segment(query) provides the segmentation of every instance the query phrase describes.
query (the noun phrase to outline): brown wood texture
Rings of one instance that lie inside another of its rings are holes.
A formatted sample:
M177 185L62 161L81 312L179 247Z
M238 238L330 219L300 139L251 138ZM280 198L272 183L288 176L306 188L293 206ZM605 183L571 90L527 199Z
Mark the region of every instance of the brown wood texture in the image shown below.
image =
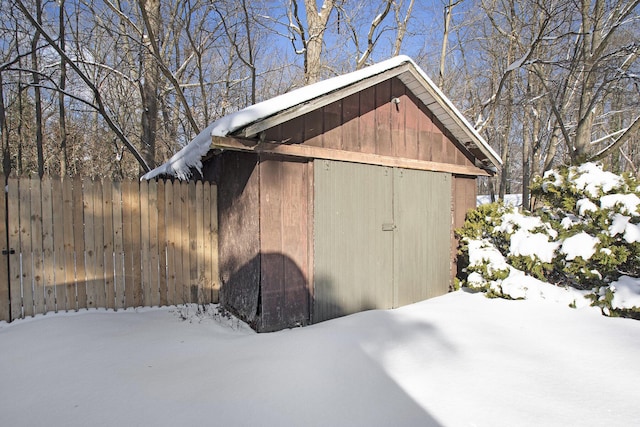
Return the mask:
M20 213L19 217L20 243L19 249L22 254L22 265L23 265L21 281L22 287L22 298L23 312L25 316L32 316L35 314L34 307L32 250L31 211L31 200L30 185L31 179L27 178L22 181L19 186L20 198Z
M5 321L9 322L11 319L10 294L9 279L9 262L8 258L10 246L9 247L8 229L6 221L6 197L7 193L4 191L0 191L0 249L6 252L6 258L0 259L0 321ZM6 182L3 175L2 177L4 182Z
M282 159L265 157L260 163L260 211L261 299L262 303L259 330L269 331L306 324L309 320L309 300L307 239L308 165L306 161L283 161Z
M455 142L443 124L438 121L430 110L396 77L367 88L300 116L265 130L265 140L279 143L300 144L358 153L367 153L413 160L419 160L470 167L474 167L474 157L471 152ZM484 175L480 169L474 168Z
M65 215L63 203L63 196L62 181L57 179L51 180L52 204L51 202L52 216L53 248L53 253L54 263L52 267L53 273L53 284L55 288L55 311L67 311L66 289L67 287L65 272L64 241L64 221Z
M104 302L102 303L105 308L115 309L115 285L114 281L115 277L114 254L114 228L113 213L114 209L113 186L112 182L103 182L102 191L102 197L98 202L102 204L103 220L103 240L104 280L105 290L103 294L105 298Z
M356 163L420 170L452 173L460 175L477 176L489 176L488 172L474 166L467 166L420 160L401 158L368 153L355 152L312 146L304 144L294 144L290 145L267 142L251 145L247 145L247 141L228 137L214 137L212 144L216 147L233 150L253 152L267 154L277 154L285 156L300 157L315 159L335 160Z
M54 229L53 224L54 218L53 214L52 187L52 182L50 177L46 176L41 179L42 235L42 253L43 273L44 307L44 311L56 311L56 305L55 278L54 251Z
M83 183L80 177L75 177L73 181L72 210L73 208L73 243L75 258L75 267L76 277L75 275L76 291L77 309L87 308L87 295L86 282L85 259L84 221L83 206Z
M123 210L125 209L122 190L122 182L112 182L113 212L112 211L113 228L113 241L114 263L114 309L118 310L126 307L125 298L125 255L124 235L125 231L123 221Z
M21 178L9 177L6 198L0 196L0 203L6 203L7 222L0 215L0 237L8 238L7 261L4 266L4 278L0 284L0 320L12 320L42 313L93 308L121 309L130 307L168 305L196 302L203 304L217 301L218 276L217 188L209 183L119 182L49 178Z
M227 151L222 154L220 176L218 187L219 253L220 258L221 302L227 307L245 320L251 323L255 322L258 308L260 268L259 245L260 232L259 215L259 175L257 165L258 156L253 153Z
M22 288L21 259L21 240L22 234L20 228L20 197L19 182L17 178L12 176L8 181L7 206L9 241L9 249L14 250L9 256L9 279L11 283L9 296L11 304L10 314L12 320L23 317L23 303L21 293Z
M62 181L62 201L63 223L62 234L63 232L63 256L59 257L64 260L64 284L65 292L66 310L77 310L76 289L76 282L75 257L73 217L74 214L73 183L72 179L66 179Z

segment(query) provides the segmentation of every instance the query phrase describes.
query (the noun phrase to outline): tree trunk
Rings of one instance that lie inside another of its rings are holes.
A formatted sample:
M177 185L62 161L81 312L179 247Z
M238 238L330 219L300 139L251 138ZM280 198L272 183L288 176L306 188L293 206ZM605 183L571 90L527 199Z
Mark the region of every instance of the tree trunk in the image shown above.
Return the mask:
M67 133L66 124L66 120L65 97L64 92L66 88L66 60L61 56L60 67L60 80L59 84L60 88L59 97L59 124L60 156L60 176L65 177L68 173ZM61 50L65 52L65 37L64 16L65 0L60 0L59 9L59 41Z
M160 0L140 0L140 6L148 17L149 26L147 34L143 35L143 40L144 54L142 68L143 68L142 75L143 82L141 86L142 110L141 124L142 128L141 153L145 161L150 168L155 167L156 137L158 114L158 91L160 76L160 71L156 58L154 57L151 37L158 37L160 30Z
M326 28L329 17L334 8L334 0L325 0L319 12L317 9L317 4L316 0L305 0L305 5L308 30L308 38L306 42L305 57L305 84L311 84L320 80L322 67L321 60L324 32Z
M34 88L36 139L37 161L38 174L41 178L44 174L43 132L42 103L40 86L40 77L38 73L39 63L37 53L40 36L40 32L36 29L31 45L31 52L32 80ZM41 24L42 22L41 0L36 0L35 2L37 23Z

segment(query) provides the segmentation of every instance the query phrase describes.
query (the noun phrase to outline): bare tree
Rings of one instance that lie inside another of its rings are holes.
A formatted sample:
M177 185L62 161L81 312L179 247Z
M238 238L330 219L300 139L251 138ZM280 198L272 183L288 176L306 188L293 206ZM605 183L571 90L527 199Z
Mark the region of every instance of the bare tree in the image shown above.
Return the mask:
M319 11L315 0L304 0L305 12L305 21L303 21L298 4L298 0L289 0L289 7L288 11L289 21L289 29L292 35L292 42L296 53L301 53L304 58L304 66L305 84L315 83L320 79L322 67L321 59L323 47L323 40L329 18L333 11L335 6L335 0L324 0L322 5ZM299 38L302 46L299 48L295 45Z

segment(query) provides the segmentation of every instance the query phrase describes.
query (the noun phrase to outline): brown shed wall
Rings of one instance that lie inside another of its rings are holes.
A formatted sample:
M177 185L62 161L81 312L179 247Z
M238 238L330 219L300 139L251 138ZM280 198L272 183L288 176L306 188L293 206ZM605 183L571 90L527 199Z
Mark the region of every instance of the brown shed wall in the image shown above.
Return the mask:
M309 320L310 294L309 277L309 174L310 166L306 159L285 159L265 156L260 159L260 234L262 311L259 328L262 332L307 324Z

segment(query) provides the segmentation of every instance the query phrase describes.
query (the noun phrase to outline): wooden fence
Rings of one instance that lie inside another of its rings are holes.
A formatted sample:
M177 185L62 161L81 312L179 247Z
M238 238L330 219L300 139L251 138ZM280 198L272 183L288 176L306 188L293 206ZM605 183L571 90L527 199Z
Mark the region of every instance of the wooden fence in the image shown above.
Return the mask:
M21 178L9 177L5 192L0 191L0 246L4 250L0 262L0 320L8 321L51 311L66 311L93 308L123 309L128 307L173 305L191 302L217 302L219 285L216 186L205 182L152 181L113 182L83 179Z

